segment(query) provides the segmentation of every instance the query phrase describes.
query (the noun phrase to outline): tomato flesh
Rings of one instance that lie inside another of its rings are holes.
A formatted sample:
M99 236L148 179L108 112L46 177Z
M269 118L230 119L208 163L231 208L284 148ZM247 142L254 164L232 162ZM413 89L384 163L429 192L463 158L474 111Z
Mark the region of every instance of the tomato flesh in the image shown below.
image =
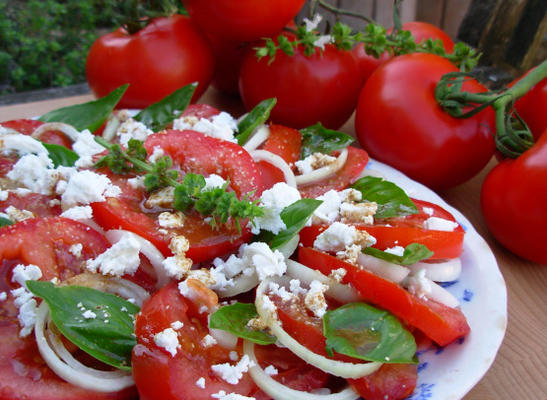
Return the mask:
M25 135L31 135L39 127L45 123L39 120L27 119L17 119L0 123L0 125L6 128L10 128L15 130ZM54 130L44 132L40 137L39 140L46 143L55 144L61 145L70 149L72 146L72 142L65 134L60 131Z

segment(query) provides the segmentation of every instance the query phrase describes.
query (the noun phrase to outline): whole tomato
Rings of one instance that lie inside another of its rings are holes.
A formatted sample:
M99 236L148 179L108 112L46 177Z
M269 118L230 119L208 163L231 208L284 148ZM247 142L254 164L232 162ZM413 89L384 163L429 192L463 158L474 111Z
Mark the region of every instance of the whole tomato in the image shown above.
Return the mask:
M225 41L212 36L208 36L213 47L216 59L213 77L211 84L214 88L223 93L234 96L239 96L239 91L238 85L240 66L247 48L248 44L243 42Z
M547 264L547 249L545 242L547 235L547 129L539 138L536 144L516 159L506 159L494 167L487 176L483 184L481 194L481 207L484 218L491 233L501 244L514 253L525 259L542 264Z
M537 84L525 95L516 101L515 106L516 111L524 120L530 129L536 141L539 137L547 128L547 77Z
M444 58L433 54L415 53L396 57L379 67L367 81L362 90L356 110L355 129L359 141L363 147L371 156L400 170L410 177L435 189L449 188L464 182L481 170L493 155L495 146L493 137L494 127L494 116L492 111L487 109L470 118L458 119L447 114L436 102L434 91L437 83L443 74L457 71L457 68ZM479 92L487 90L475 81L468 81L463 86L464 91Z
M234 41L250 41L255 40L278 33L291 20L296 16L304 4L305 0L202 0L183 0L183 3L192 19L206 32L223 40Z
M278 50L272 63L267 56L259 60L252 51L247 52L241 66L239 84L240 93L247 111L251 109L261 101L268 98L277 98L277 103L271 114L272 120L277 123L296 128L302 128L320 122L326 127L336 129L343 125L353 112L359 95L361 81L356 61L351 52L337 49L332 45L326 45L324 50L317 49L315 53L309 56L304 55L302 48L296 47L294 55L288 55Z
M214 56L210 45L207 40L186 16L174 15L155 19L148 25L134 34L130 34L122 28L102 36L90 48L86 64L86 74L89 85L95 96L102 97L114 89L126 83L131 84L117 107L123 108L144 108L185 85L197 81L198 85L192 100L196 101L206 89L212 77L214 66Z

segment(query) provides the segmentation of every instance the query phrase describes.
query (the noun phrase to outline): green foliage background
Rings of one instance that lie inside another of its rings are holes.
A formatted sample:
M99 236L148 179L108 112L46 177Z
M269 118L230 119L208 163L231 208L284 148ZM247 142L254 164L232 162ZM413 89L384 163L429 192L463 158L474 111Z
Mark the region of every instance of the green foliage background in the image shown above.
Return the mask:
M0 95L10 93L41 88L65 86L85 81L85 59L90 46L99 35L115 29L115 7L118 2L111 0L0 0Z

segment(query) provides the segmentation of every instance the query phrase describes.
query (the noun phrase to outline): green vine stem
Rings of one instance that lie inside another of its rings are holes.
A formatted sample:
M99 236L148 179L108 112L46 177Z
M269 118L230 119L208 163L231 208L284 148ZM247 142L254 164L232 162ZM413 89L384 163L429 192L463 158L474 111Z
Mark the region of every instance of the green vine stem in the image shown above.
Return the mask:
M318 5L322 8L338 16L343 15L352 17L364 20L368 23L374 23L374 20L363 15L362 14L339 8L336 7L322 0L318 0Z

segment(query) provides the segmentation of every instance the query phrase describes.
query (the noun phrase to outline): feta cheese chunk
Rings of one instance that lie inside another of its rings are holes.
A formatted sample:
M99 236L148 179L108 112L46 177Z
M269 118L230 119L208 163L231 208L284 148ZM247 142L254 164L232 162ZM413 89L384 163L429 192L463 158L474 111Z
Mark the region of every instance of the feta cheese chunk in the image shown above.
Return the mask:
M352 226L337 222L335 222L319 235L317 237L314 243L314 247L319 250L327 252L339 252L344 250L354 244L364 247L368 247L376 243L376 239L365 231L361 231Z
M271 188L262 193L261 199L259 204L263 207L264 215L254 219L254 223L251 228L253 234L258 234L262 230L267 230L275 234L287 228L285 224L281 218L280 215L284 208L301 199L301 195L297 189L288 185L284 181L276 184Z
M120 277L126 274L133 275L136 271L140 264L140 257L139 257L141 246L138 240L128 235L123 237L103 253L91 260L87 260L86 267L90 271L95 273L99 272L105 275L115 276Z
M437 217L430 217L424 222L424 226L426 229L442 231L453 231L460 225L456 222L445 219Z
M297 161L294 164L299 171L301 175L308 174L320 168L322 168L335 163L337 160L337 158L323 153L316 152L306 157L305 159Z
M238 384L239 380L243 377L243 373L247 372L249 368L255 365L255 362L251 361L248 355L244 355L236 365L232 365L228 363L218 364L212 365L211 368L215 374L227 382L233 385Z
M124 146L128 145L129 140L134 139L144 141L154 132L149 129L141 122L137 121L132 118L128 118L121 124L117 130L116 134L119 138L120 143Z
M176 332L173 328L166 328L166 329L154 335L153 339L156 346L162 348L169 353L174 357L181 346L179 342L178 336Z
M182 130L194 130L209 136L236 143L237 141L234 136L234 134L237 130L237 122L228 112L221 112L210 119L206 118L197 119L195 116L184 116L173 121L173 129Z
M121 193L121 189L117 186L113 185L109 178L105 175L100 174L87 170L83 170L72 175L68 181L66 187L63 192L61 199L64 208L68 208L77 205L87 205L93 202L101 202L106 200L106 197L118 197Z

